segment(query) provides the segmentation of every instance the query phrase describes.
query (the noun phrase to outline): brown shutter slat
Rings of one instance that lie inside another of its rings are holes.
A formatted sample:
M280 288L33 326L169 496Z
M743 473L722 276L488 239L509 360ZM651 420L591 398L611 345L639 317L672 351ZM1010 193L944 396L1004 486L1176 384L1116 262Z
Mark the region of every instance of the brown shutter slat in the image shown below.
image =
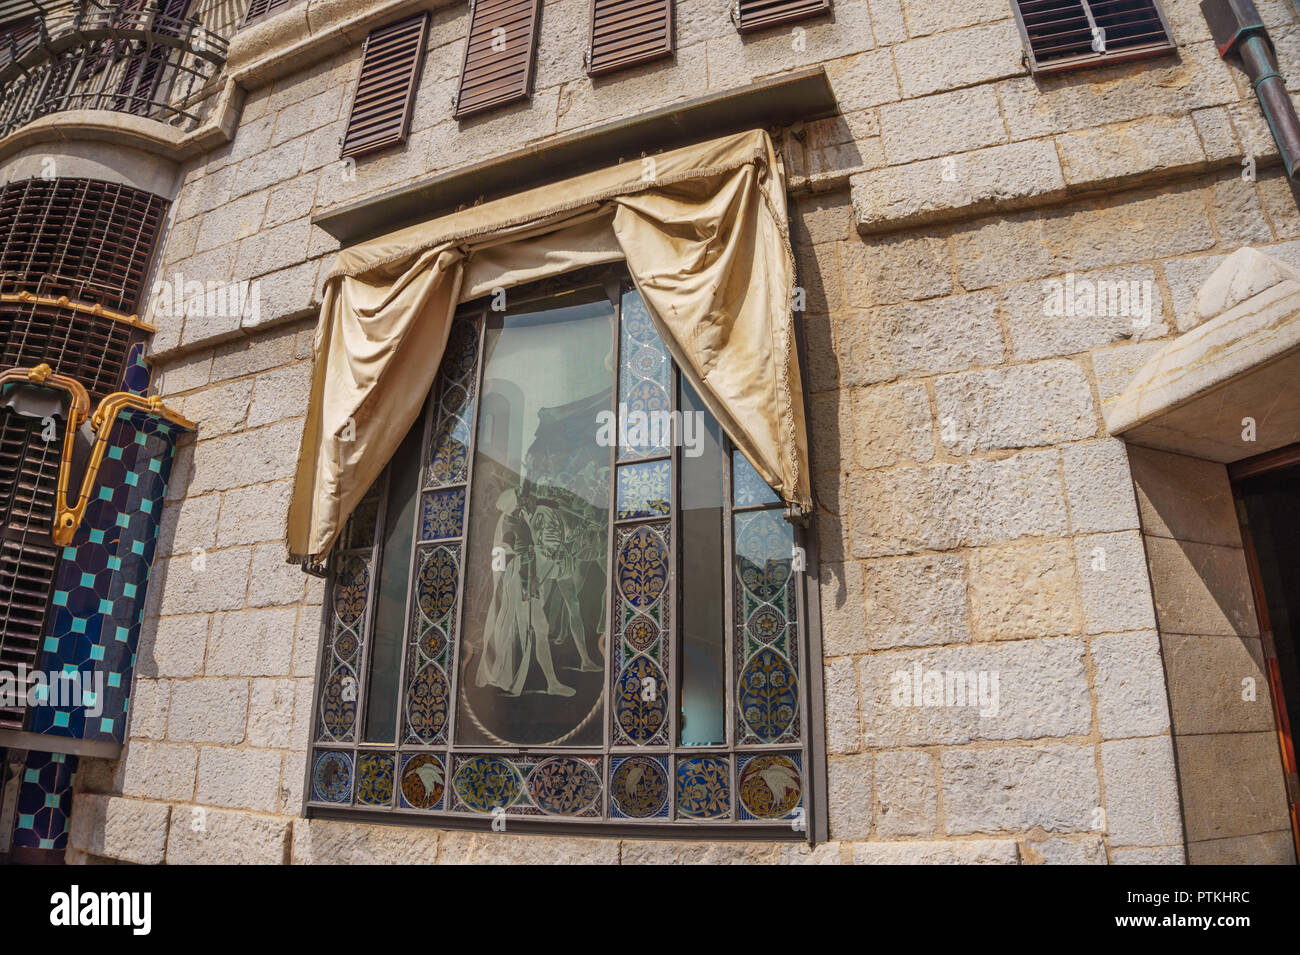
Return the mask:
M540 13L540 0L477 0L472 11L454 116L462 118L529 97L535 60L534 56ZM505 29L505 49L493 50L492 45L496 29Z
M592 23L589 54L588 75L598 76L668 56L673 52L673 0L593 0Z
M245 26L266 18L279 11L302 1L300 0L252 0L249 7L248 12L243 22Z
M1013 5L1027 51L1030 68L1035 73L1060 71L1163 54L1174 49L1172 36L1158 0L1014 0ZM1094 28L1104 30L1105 53L1093 50Z
M735 8L734 17L738 31L743 34L765 29L781 24L806 19L824 14L830 10L830 0L739 0Z
M342 157L356 157L403 143L407 139L414 97L422 62L429 14L425 13L373 30L368 37L363 54L360 74L341 153Z

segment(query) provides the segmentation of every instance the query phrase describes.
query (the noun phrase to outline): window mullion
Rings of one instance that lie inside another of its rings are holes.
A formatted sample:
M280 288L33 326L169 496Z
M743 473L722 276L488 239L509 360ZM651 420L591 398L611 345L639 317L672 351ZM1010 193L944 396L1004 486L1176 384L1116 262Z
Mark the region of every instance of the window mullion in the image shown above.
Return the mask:
M680 751L681 684L681 672L684 656L682 616L682 589L679 585L681 553L680 494L680 448L683 438L681 430L680 372L673 361L669 376L669 404L672 433L670 438L669 505L668 525L671 550L668 565L668 598L664 605L672 615L665 629L665 649L670 656L663 669L668 685L666 689L669 702L669 723L667 744L674 755Z
M723 494L723 596L724 602L723 615L725 631L724 638L724 659L726 666L724 679L725 693L724 705L727 747L731 752L735 749L737 737L735 705L735 682L736 660L734 607L735 603L735 561L733 531L734 524L733 511L734 496L733 487L733 471L735 456L735 448L730 438L724 435Z
M619 436L617 427L609 448L610 468L608 518L607 526L605 658L604 663L605 711L602 715L603 731L603 766L604 792L602 798L602 819L613 819L612 798L613 768L610 754L613 742L612 723L614 716L612 703L615 675L613 665L617 641L621 639L617 622L618 608L616 550L615 546L616 534ZM622 351L622 306L623 290L631 286L620 282L619 293L613 297L614 315L612 328L613 344L611 411L615 422L619 421L621 392L620 388L623 358Z
M380 478L383 484L380 494L374 531L371 544L371 556L366 608L362 629L362 643L358 664L354 722L352 733L352 765L353 781L350 803L355 805L357 789L358 751L365 737L365 725L374 625L384 551L384 532L389 504L392 468L391 463L384 471Z

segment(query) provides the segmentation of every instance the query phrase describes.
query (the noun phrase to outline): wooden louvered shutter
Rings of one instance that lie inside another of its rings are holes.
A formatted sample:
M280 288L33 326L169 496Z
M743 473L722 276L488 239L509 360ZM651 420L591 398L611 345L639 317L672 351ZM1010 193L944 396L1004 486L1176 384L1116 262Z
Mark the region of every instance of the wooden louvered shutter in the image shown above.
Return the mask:
M422 14L376 29L369 34L363 52L360 74L341 153L343 157L360 156L404 142L407 137L414 97L422 60L429 14Z
M1060 71L1163 54L1175 48L1169 26L1157 0L1012 0L1025 44L1030 68L1035 73Z
M739 33L748 33L768 28L776 25L817 16L830 11L830 0L737 0L732 9L732 17Z
M673 0L594 0L587 71L590 76L597 76L671 55L673 26Z
M301 1L299 0L252 0L243 24L248 25L265 18L278 11Z
M540 14L540 0L476 0L472 5L471 19L454 115L461 118L528 97L532 80L535 44Z

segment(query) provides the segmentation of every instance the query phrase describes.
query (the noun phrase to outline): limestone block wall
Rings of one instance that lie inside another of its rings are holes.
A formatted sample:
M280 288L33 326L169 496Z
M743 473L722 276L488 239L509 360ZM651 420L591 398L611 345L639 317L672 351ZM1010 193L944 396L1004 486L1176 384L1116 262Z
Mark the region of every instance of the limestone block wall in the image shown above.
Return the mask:
M157 276L216 282L259 280L261 314L162 316L155 346L162 395L201 428L176 464L141 650L129 745L118 764L82 760L70 855L131 861L465 861L1180 862L1203 833L1183 818L1157 610L1128 455L1105 431L1099 408L1165 338L1196 324L1195 289L1228 252L1247 244L1300 264L1300 216L1247 89L1215 56L1193 0L1166 0L1180 56L1035 82L1025 75L1009 4L995 0L837 0L830 20L742 40L718 0L678 2L676 59L593 82L581 73L586 0L546 3L533 101L457 124L450 106L468 15L463 3L435 9L410 143L346 167L336 157L359 62L356 48L249 93L233 142L187 167ZM802 315L818 515L831 842L817 847L482 835L300 819L322 585L283 562L283 520L305 405L319 279L338 243L309 223L312 212L580 127L812 63L825 63L843 115L806 126L790 153L791 229L808 310ZM996 673L999 707L904 705L895 674ZM1053 300L1083 283L1137 283L1125 309L1053 309ZM1260 3L1280 47L1300 41L1288 3ZM1241 157L1255 157L1259 175L1243 179Z
M1274 719L1254 603L1227 471L1223 464L1136 446L1130 452L1154 594L1170 701L1181 794L1185 814L1189 861L1195 864L1294 863L1295 853Z

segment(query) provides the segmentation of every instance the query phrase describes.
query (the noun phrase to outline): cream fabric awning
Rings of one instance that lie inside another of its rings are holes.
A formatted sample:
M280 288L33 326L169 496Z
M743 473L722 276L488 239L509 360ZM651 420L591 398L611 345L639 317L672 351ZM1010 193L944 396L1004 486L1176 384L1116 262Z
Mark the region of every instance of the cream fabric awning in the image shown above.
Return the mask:
M488 292L623 258L674 360L738 448L791 506L806 514L811 508L806 429L791 309L794 272L781 170L770 138L760 129L628 162L476 206L342 250L328 277L314 343L316 363L286 531L290 560L319 560L327 555L347 518L386 464L417 417L438 370L457 304Z

